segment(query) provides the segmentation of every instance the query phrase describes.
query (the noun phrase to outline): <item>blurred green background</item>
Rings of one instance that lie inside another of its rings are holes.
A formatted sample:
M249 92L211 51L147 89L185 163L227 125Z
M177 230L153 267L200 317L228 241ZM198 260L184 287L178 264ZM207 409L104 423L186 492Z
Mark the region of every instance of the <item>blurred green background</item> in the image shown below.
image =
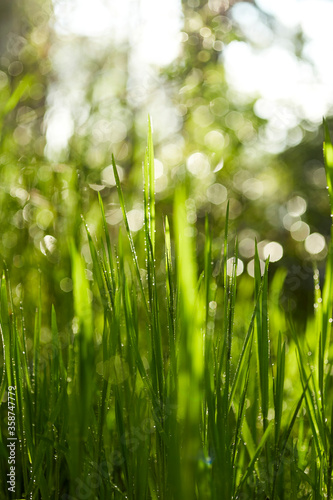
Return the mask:
M122 219L111 166L111 153L115 155L126 198L130 226L135 235L143 223L142 188L142 162L145 148L148 112L152 117L156 160L157 238L162 238L162 215L172 215L174 186L183 182L188 187L187 218L196 227L199 256L204 240L204 218L208 212L214 236L213 251L216 256L221 250L227 199L230 203L231 241L238 235L241 279L252 279L255 238L262 260L271 255L271 272L281 265L289 270L282 305L302 315L302 308L312 304L312 265L315 260L320 267L326 255L330 225L328 200L322 155L322 117L332 115L333 76L329 56L332 48L327 29L333 5L329 0L258 1L252 2L220 0L154 1L129 0L119 3L112 0L101 0L92 4L84 0L2 0L0 7L0 218L1 222L0 253L10 271L15 305L30 309L36 307L40 279L46 319L52 303L62 312L58 319L63 329L72 316L72 288L68 240L74 238L87 263L87 277L92 280L92 264L81 214L97 239L101 226L97 192L103 197L111 237L115 242ZM46 343L50 333L46 326L43 337Z

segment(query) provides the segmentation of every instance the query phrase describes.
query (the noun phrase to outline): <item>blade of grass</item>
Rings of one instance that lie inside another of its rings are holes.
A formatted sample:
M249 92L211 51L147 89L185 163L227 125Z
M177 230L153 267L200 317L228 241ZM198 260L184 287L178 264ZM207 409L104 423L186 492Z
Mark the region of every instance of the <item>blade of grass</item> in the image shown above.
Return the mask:
M112 290L114 294L115 286L115 277L114 266L113 257L110 238L105 215L104 207L101 195L98 192L98 197L100 209L101 210L103 227L104 235L107 247L108 265L109 263L108 269L110 273L111 276Z
M287 443L291 434L291 432L295 424L296 419L301 407L304 398L308 389L308 386L311 376L310 374L303 388L303 391L293 414L289 424L285 432L282 440L282 444L279 451L279 455L276 464L274 472L273 484L272 495L272 500L274 500L275 494L276 482L279 469L286 449Z
M9 386L13 386L12 360L11 345L12 347L11 330L9 317L8 310L8 300L6 278L3 272L1 283L1 304L0 308L1 316L1 328L3 340L4 348L4 358L6 369L7 380Z
M94 329L91 303L89 295L90 291L88 281L85 274L85 267L81 256L77 250L72 240L70 243L70 251L72 267L74 310L77 323L77 331L75 331L73 361L74 365L73 382L73 386L70 401L69 429L70 435L70 460L69 464L73 481L72 486L77 479L82 477L84 472L83 465L83 454L84 444L88 435L88 428L89 416L91 411L92 397L94 393L95 367L94 337L93 336Z
M115 162L114 156L112 154L112 163L115 180L122 212L126 231L128 238L129 242L134 266L137 276L144 306L146 313L149 318L149 313L146 296L145 295L141 276L140 271L138 260L132 235L130 230L126 211L125 206L124 198L119 177L117 169Z
M329 196L331 209L331 214L333 217L333 147L327 122L324 118L323 123L324 133L324 137L323 150L326 175L327 184Z
M236 497L240 495L242 487L245 482L254 469L255 463L260 455L262 451L267 440L268 439L273 427L273 421L270 421L268 425L252 458L247 468L245 473L242 477L240 482L238 485L236 492Z
M277 365L276 372L276 381L274 385L274 397L275 419L275 445L277 446L278 441L280 432L282 416L283 402L284 391L285 371L285 343L282 344L281 332L279 332L278 347L277 357L276 364Z
M199 424L201 417L201 400L204 364L203 349L203 337L201 328L204 323L204 307L200 302L200 294L196 292L197 270L193 239L190 234L191 228L187 223L187 217L185 207L185 191L176 191L174 211L175 215L175 234L178 283L180 296L178 322L181 334L179 344L178 394L182 396L178 403L178 417L182 422L183 434L182 464L183 472L182 489L181 494L188 499L195 498L196 493L195 482L197 467L197 462L193 463L192 457L197 457L200 450Z
M154 259L155 251L155 190L155 181L154 158L154 150L152 134L151 118L148 115L148 129L147 152L148 165L149 171L149 197L150 219L150 235L152 250L152 254Z

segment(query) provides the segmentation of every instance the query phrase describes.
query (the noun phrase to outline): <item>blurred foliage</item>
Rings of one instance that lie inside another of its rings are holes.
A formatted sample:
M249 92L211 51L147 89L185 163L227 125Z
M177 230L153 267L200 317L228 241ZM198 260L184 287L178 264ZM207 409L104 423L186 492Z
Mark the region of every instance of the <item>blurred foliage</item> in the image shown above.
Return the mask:
M45 141L43 137L42 123L45 111L45 102L48 80L51 68L48 57L48 52L50 40L50 26L51 4L45 0L11 1L5 1L1 5L1 25L0 46L1 50L0 65L0 90L1 144L2 148L8 159L21 159L34 157L41 158L44 154ZM2 158L2 164L6 164L6 158Z
M50 21L52 14L52 3L44 0L1 1L0 60L0 173L1 177L0 200L0 220L1 226L0 253L9 269L14 288L14 302L17 306L23 298L26 307L34 309L37 304L41 271L43 286L43 296L48 314L50 303L57 300L60 290L55 285L70 272L69 263L62 256L62 248L56 248L56 243L65 234L69 234L73 230L70 226L72 219L68 214L72 212L73 199L66 200L64 194L67 186L76 182L70 169L66 165L52 166L44 158L45 137L44 118L46 110L47 89L52 79L51 66L48 55L52 36ZM66 312L66 301L61 304ZM61 266L55 266L61 262Z
M68 240L74 238L87 262L88 278L92 263L81 217L82 213L95 236L99 235L100 223L97 192L102 195L112 240L116 239L122 219L111 166L111 152L115 155L124 189L130 224L134 232L142 226L142 160L144 153L147 115L154 106L156 174L157 224L162 224L161 215L171 214L174 189L178 183L186 183L188 191L186 206L188 222L197 223L199 255L204 241L204 217L207 212L214 231L213 251L221 247L226 207L229 199L233 236L238 233L240 257L246 266L253 258L255 237L259 244L260 257L264 258L265 245L275 241L283 246L284 257L278 262L287 265L292 280L300 264L306 276L290 299L311 279L312 258L323 259L326 254L326 245L317 253L308 252L303 243L310 233L320 234L315 242L320 248L320 236L329 234L328 208L321 148L322 134L312 124L300 123L302 141L278 155L263 150L262 144L270 140L266 121L256 110L256 102L238 94L230 87L225 77L223 56L225 47L235 39L253 43L232 18L232 4L243 2L183 0L184 23L181 56L161 72L142 75L141 88L137 83L138 75L134 76L130 54L132 49L129 42L108 46L84 37L57 35L53 29L52 4L47 0L6 1L1 2L0 59L0 119L1 225L0 252L10 269L15 291L14 301L17 306L23 298L25 306L31 308L37 303L39 276L38 267L41 271L45 311L49 310L53 302L63 313L59 319L62 328L69 317L71 285ZM70 131L68 143L54 151L46 139L53 111L62 106L67 114L67 121L59 118L55 135L68 125ZM292 41L295 54L301 55L302 37L299 32ZM261 13L271 30L275 30L274 19Z
M231 219L238 219L237 225L254 229L258 238L285 240L287 234L273 207L277 209L297 192L307 198L309 194L309 185L300 184L297 170L291 166L291 156L287 153L282 156L267 153L261 148L267 122L256 113L255 106L257 99L252 100L235 92L226 81L223 63L224 48L233 40L244 40L251 43L225 8L226 1L202 2L189 0L183 2L184 16L183 49L180 58L165 72L172 85L178 112L183 118L182 132L186 165L179 165L177 180L183 180L186 172L191 186L191 195L196 206L198 217L203 218L208 211L214 221L220 222L226 209L227 197L230 201ZM318 130L306 133L301 145L291 151L303 151L302 156L313 153L314 146L303 148L310 138L318 137ZM315 143L315 157L321 154L321 134ZM295 52L300 50L299 35L294 41ZM272 24L272 19L265 15L265 21Z
M232 16L232 9L227 10L228 2L218 1L203 2L183 0L184 30L182 34L182 54L164 73L169 80L177 110L183 121L182 134L182 156L187 159L185 164L181 162L173 171L174 182L187 182L189 186L189 217L196 220L199 233L204 235L204 218L208 211L213 228L222 228L228 199L230 203L230 218L236 222L231 226L239 241L239 254L245 265L254 259L254 240L258 239L260 258L267 257L268 248L278 248L276 241L283 246L283 258L277 254L276 261L286 267L289 273L286 285L297 282L291 291L285 293L285 307L295 309L301 303L312 302L312 269L314 260L321 262L326 257L327 247L322 235L329 236L330 229L328 197L325 192L326 183L322 153L323 130L303 119L297 118L293 128L286 126L285 146L281 153L273 154L265 145L277 143L282 130L276 129L259 113L260 96L253 100L236 92L227 82L224 69L224 51L226 46L236 40L248 43L260 48L260 37L256 37L254 26L247 34ZM253 6L259 13L259 20L272 31L272 36L281 29L275 19ZM288 42L297 57L301 57L304 40L301 32L296 32ZM222 244L217 229L215 230L215 246ZM274 272L277 265L273 263L270 268ZM304 244L310 233L314 235Z

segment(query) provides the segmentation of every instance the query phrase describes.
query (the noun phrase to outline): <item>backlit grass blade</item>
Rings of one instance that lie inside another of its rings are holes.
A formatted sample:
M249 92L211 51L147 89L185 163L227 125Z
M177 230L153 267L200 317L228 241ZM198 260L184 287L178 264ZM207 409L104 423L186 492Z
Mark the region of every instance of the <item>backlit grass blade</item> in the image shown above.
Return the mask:
M321 456L324 450L323 449L322 441L325 436L322 427L322 423L320 415L318 413L318 405L316 402L316 397L310 389L308 380L309 376L306 372L304 361L301 348L295 332L293 331L294 340L297 348L297 358L299 369L301 381L303 389L307 386L307 391L305 391L305 402L310 425L312 432L313 437L316 447L317 453ZM313 379L313 374L310 374L311 376L309 380Z
M165 424L165 432L168 439L166 471L167 471L168 483L166 486L168 497L177 496L181 490L180 440L179 431L179 421L177 420L178 382L177 343L176 336L177 294L172 257L171 238L168 216L165 219L165 243L166 299L169 333L168 337L169 341L169 345L170 367L167 373L166 387L167 389L167 397L166 404L168 408L167 417Z
M206 322L207 326L209 315L209 306L211 295L211 286L210 288L212 277L212 264L211 260L212 258L211 253L212 239L209 227L208 217L206 215L205 224L205 241L204 260L205 258L204 264L205 268L204 272L205 284L205 300Z
M121 452L124 459L124 463L125 479L127 487L130 493L132 485L128 483L130 482L128 467L128 448L126 444L125 422L124 420L122 404L122 399L123 399L119 393L118 387L116 385L115 392L115 410L116 422L118 430L118 434L120 438L120 442Z
M147 300L144 291L137 255L132 235L129 226L125 205L124 198L119 177L117 169L113 155L112 156L112 163L114 175L115 179L120 203L124 221L125 227L129 242L133 261L134 266L137 276L145 309L148 316L148 309Z
M210 366L213 361L212 356L214 328L216 302L210 300L216 297L214 292L214 296L211 288L212 280L212 257L211 253L212 239L209 227L208 218L206 215L205 226L205 237L204 264L205 268L204 273L205 315L205 333L204 350L205 366L204 370L205 398L203 408L203 419L204 441L206 444L207 438L207 432L208 428L207 423L207 398L211 397L213 383Z
M177 191L175 198L175 234L178 282L180 298L178 321L180 338L179 347L178 393L181 397L178 404L178 417L182 422L183 433L182 462L183 475L182 482L182 495L190 500L195 497L195 482L197 466L192 457L197 457L200 449L199 426L201 411L201 399L204 363L203 354L203 336L201 328L204 321L204 307L200 302L200 294L196 293L197 271L193 239L190 234L191 229L187 222L187 216L185 206L185 192Z
M169 397L176 397L177 383L177 366L176 357L175 318L175 306L176 302L172 261L170 229L168 217L165 217L165 252L166 274L166 291L168 314L169 338L170 365L169 378Z
M244 415L241 431L242 431L242 435L243 439L246 444L246 453L249 457L251 462L254 458L256 450L256 443L251 431L250 426L247 420L246 415ZM259 480L260 480L261 475L261 471L257 462L256 464L255 462L254 467L255 471Z
M41 417L40 406L38 405L39 393L39 385L40 379L39 375L40 361L40 340L41 336L42 316L42 309L41 286L41 275L40 273L39 294L39 304L36 310L35 316L34 335L34 350L33 373L34 402L34 412L35 412L33 416L35 425L33 427L33 436L34 444L37 445L36 436L37 429L39 425L39 418Z
M270 329L272 336L278 337L279 332L285 332L287 328L285 317L285 315L281 306L280 300L284 293L283 288L288 273L287 269L281 267L275 270L272 278L270 282L269 291L269 309Z
M218 351L218 362L217 369L218 373L217 380L217 384L220 384L223 368L224 370L224 361L225 353L227 345L228 325L228 317L229 313L228 306L229 302L228 295L228 276L227 272L228 250L228 238L229 216L229 202L228 200L226 211L225 221L224 236L224 241L222 255L222 266L220 268L223 272L223 309L224 307L223 316L223 337L218 339L217 349ZM217 390L219 394L220 392L219 386Z
M16 108L16 107L24 95L34 83L34 77L30 74L26 74L19 82L4 106L0 113L1 119L6 115Z
M156 287L155 252L155 195L154 188L155 184L154 175L154 158L150 117L148 120L148 142L145 155L144 166L144 211L145 215L144 220L146 254L147 276L149 302L150 318L149 330L151 343L151 353L153 373L156 373L156 378L153 374L153 382L161 403L163 406L164 388L163 357L162 352L161 333L159 309L159 304Z
M274 387L274 398L275 420L275 445L277 446L278 441L280 432L282 416L284 393L285 369L285 343L282 344L281 332L280 331L278 341L278 347L276 365L276 377Z
M184 349L188 352L189 356L186 361L192 372L197 384L201 379L203 371L203 363L202 356L203 352L202 335L200 328L201 311L197 304L198 298L196 292L196 280L197 270L193 245L193 239L189 234L190 229L186 222L185 199L184 193L178 192L175 199L175 214L176 234L177 262L178 276L182 306L182 314L181 318L186 326L186 332L182 332L182 337L181 342Z
M332 481L333 461L333 405L332 403L331 414L331 423L329 445L329 455L328 459L327 478L327 498L329 499L331 498L332 486Z
M261 299L261 295L263 287L263 279L258 290L258 296L256 297L256 301L249 325L242 347L241 352L239 356L237 365L230 392L230 405L234 399L235 391L239 382L239 378L241 373L242 373L245 360L245 356L246 352L249 342L253 335L254 328L254 324Z
M6 369L7 381L9 386L13 386L12 360L12 348L11 350L12 343L11 332L11 328L8 311L8 300L6 280L5 274L3 272L1 283L1 303L0 307L1 317L1 326L4 348L4 356Z
M89 247L93 264L94 269L94 273L100 294L103 306L107 309L111 311L113 308L113 288L108 287L109 282L111 285L110 279L108 279L107 269L105 267L105 261L102 260L97 250L90 233L88 226L85 224ZM111 279L112 282L112 276Z
M333 215L333 147L328 126L327 122L324 118L323 122L324 134L324 141L323 146L324 158L326 174L326 178L329 195L331 208L331 215Z
M73 242L71 244L71 253L72 269L73 287L74 311L80 323L81 336L87 343L93 340L93 322L90 299L89 298L89 287L85 272L85 269L82 258L76 249ZM83 354L88 357L88 351Z
M26 337L26 332L25 319L23 311L23 306L21 302L20 306L20 310L21 314L20 313L21 331L22 342L23 352L23 370L27 387L28 392L30 393L32 384L31 383L31 372L29 371L28 364L28 355Z
M236 240L235 251L235 256L233 257L231 275L228 280L227 285L227 298L228 302L227 315L224 320L227 322L227 333L225 338L226 344L226 358L225 371L226 375L225 380L225 387L224 391L225 399L225 403L224 405L226 412L229 405L229 393L230 387L231 367L231 363L232 355L231 357L233 334L234 319L235 307L236 296L237 278L238 246Z
M257 342L258 354L259 374L261 397L261 401L264 429L267 427L267 419L269 404L269 349L268 326L268 261L267 259L263 276L263 288L261 298L260 310L257 310ZM261 278L260 262L257 247L256 245L255 256L255 280L256 294L259 293Z
M245 473L242 477L240 482L238 485L236 493L236 499L238 495L239 496L243 485L246 481L249 476L252 472L254 468L256 462L261 453L268 438L273 428L273 421L271 421L268 425L262 437L258 446L255 451L251 460L247 468Z
M42 498L46 498L47 492L44 480L40 481L42 474L42 463L49 444L46 440L40 440L40 441L36 448L34 456L33 465L31 473L31 477L29 485L27 491L27 496L33 495L33 493L36 498L39 490L42 494Z
M269 346L268 323L268 269L269 259L267 259L265 265L263 276L263 289L261 295L261 299L260 310L257 311L257 320L256 324L257 328L257 354L259 373L259 381L261 400L261 409L263 420L263 430L266 431L268 424L269 396L269 373L270 357ZM256 294L259 293L261 278L261 264L256 243L255 248L255 286ZM269 447L265 446L266 462L266 471L269 479L270 474L270 464L271 460Z
M110 273L111 277L112 287L113 292L115 289L115 275L113 257L111 243L105 215L104 207L102 199L100 193L98 193L98 197L102 218L103 227L104 235L107 247L108 265L109 263L108 269Z
M129 289L124 271L123 254L121 242L121 234L119 237L119 263L121 278L122 295L123 303L123 307L130 344L130 348L133 352L137 368L140 374L142 381L146 387L152 403L154 407L154 415L156 427L162 436L163 430L161 426L159 410L160 408L159 399L157 398L156 383L154 384L147 372L140 352L136 335L136 330L134 324Z
M150 220L150 235L153 255L155 255L155 225L156 227L155 218L155 179L154 156L154 150L152 134L151 118L148 115L148 130L147 149L147 153L149 180L149 198Z
M325 397L323 389L323 368L326 363L328 354L328 348L330 340L332 327L332 317L333 299L332 295L333 271L333 187L333 147L327 122L324 118L323 122L324 134L324 141L323 148L327 185L331 209L331 237L328 252L327 264L326 265L325 279L322 296L322 315L321 336L320 357L322 358L319 363L319 372L320 386L322 393L322 398ZM317 309L320 305L320 304L317 305ZM323 402L323 408L325 403Z
M92 310L90 298L90 291L88 281L85 274L85 268L82 257L77 250L73 242L71 242L70 250L71 254L74 308L77 324L74 342L74 356L73 360L74 364L73 382L71 398L69 427L70 431L70 451L71 457L69 463L73 478L81 476L83 471L82 467L83 461L82 454L85 440L87 440L89 415L91 411L91 404L94 391L95 369L94 362L95 360L93 331L94 333Z
M233 497L235 493L236 481L236 458L241 437L241 433L243 422L245 415L245 407L247 391L250 373L250 368L251 350L250 352L243 384L240 395L240 403L238 409L236 425L234 437L233 452L232 460L231 464L231 468L233 472L232 492Z
M303 388L303 391L293 414L289 424L284 434L281 447L280 446L279 455L276 464L274 472L273 487L272 496L272 500L274 499L276 483L277 476L286 448L289 437L294 426L298 414L301 408L302 403L308 389L308 386L311 375L310 375L307 380Z
M229 219L229 202L228 200L226 211L225 221L224 236L223 257L223 268L224 286L225 292L227 289L227 270L228 250L228 239Z

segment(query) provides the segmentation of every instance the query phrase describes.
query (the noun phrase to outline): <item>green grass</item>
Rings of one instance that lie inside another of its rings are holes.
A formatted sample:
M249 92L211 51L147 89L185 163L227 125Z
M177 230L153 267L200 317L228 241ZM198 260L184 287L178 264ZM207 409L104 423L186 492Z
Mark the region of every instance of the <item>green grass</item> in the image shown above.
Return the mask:
M186 193L182 187L175 192L173 218L159 221L155 211L153 142L150 124L144 165L144 226L138 234L131 235L126 213L126 203L113 158L114 175L124 222L116 242L110 239L102 201L100 197L100 219L104 235L101 241L85 227L93 266L93 283L87 279L84 261L73 239L69 243L72 270L74 318L70 332L57 331L61 311L50 310L50 350L43 341L42 286L36 311L33 348L28 348L24 314L13 305L8 273L4 272L1 282L0 314L3 345L3 372L1 381L0 498L64 499L245 499L332 498L333 434L333 354L331 346L333 248L329 247L324 285L320 290L318 270L314 268L314 311L309 312L305 333L279 306L286 271L279 268L269 285L269 261L261 275L259 257L256 249L254 280L237 278L237 242L231 242L228 233L228 215L221 231L224 244L217 255L212 250L212 236L208 217L206 221L204 255L197 257L194 227L188 223L185 205ZM16 495L8 493L8 387L15 386L16 446ZM331 205L333 214L333 148L326 128L324 152ZM234 256L232 271L228 272L227 261L230 255ZM164 235L156 233L156 227L163 227Z

